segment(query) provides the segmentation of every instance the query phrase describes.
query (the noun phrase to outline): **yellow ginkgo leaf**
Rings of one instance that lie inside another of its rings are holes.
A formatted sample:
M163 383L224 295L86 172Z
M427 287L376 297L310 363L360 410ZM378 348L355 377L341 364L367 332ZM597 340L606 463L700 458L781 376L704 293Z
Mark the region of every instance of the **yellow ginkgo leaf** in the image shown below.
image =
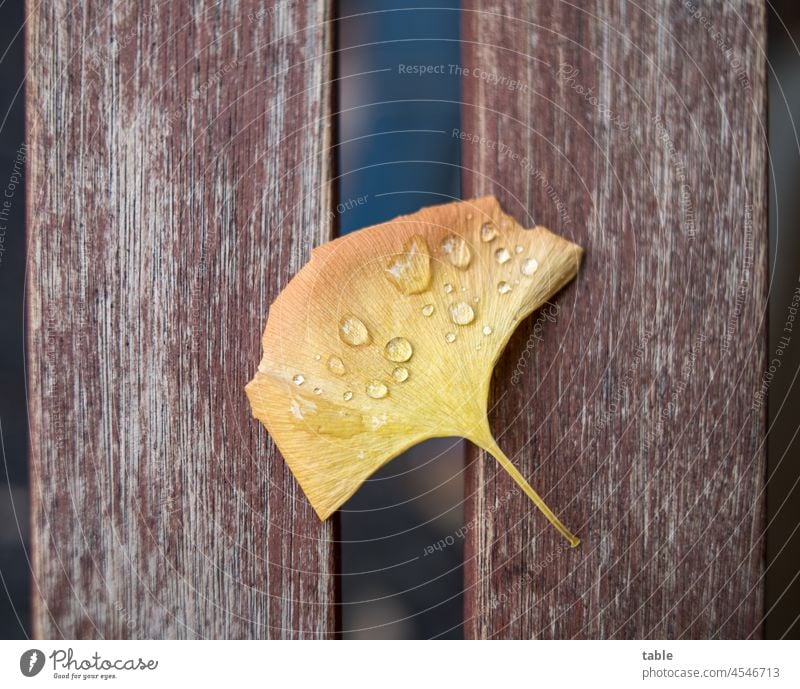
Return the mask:
M337 239L313 250L311 260L290 282L272 304L263 338L263 357L256 374L246 387L255 417L264 423L321 520L328 518L374 472L404 450L430 437L462 436L491 453L573 546L579 543L537 495L494 441L486 415L492 370L516 326L576 275L583 249L539 226L527 231L502 211L494 196L433 207Z

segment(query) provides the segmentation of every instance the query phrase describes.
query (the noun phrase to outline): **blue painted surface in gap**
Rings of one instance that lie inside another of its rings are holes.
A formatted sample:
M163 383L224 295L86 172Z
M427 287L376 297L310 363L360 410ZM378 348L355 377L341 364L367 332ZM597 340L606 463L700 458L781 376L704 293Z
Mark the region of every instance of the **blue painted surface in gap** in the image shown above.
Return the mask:
M458 2L413 3L348 0L338 3L338 101L337 156L339 233L345 233L429 206L460 198L459 142L450 135L460 122L460 84L455 68L459 63L459 6ZM463 526L463 443L454 438L426 442L395 459L372 477L341 510L342 637L348 638L462 638L463 540L457 535ZM446 545L426 555L426 550L442 541Z

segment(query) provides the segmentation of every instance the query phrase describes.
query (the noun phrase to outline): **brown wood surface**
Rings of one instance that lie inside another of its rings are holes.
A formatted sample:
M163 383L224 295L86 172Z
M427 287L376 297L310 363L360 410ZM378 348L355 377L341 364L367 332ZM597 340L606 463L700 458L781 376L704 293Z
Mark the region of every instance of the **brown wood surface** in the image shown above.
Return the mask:
M559 515L584 539L580 548L571 551L492 459L472 449L467 477L466 632L467 637L558 638L759 637L763 615L764 411L759 395L766 358L765 13L757 0L717 3L590 1L578 3L469 0L463 17L463 120L464 196L495 193L505 208L527 225L542 223L587 248L579 277L557 299L550 319L535 316L520 328L496 371L492 425L500 445Z
M260 339L269 303L309 256L311 246L329 239L330 9L327 2L86 2L30 0L27 32L30 163L27 330L33 513L34 626L38 637L325 637L335 632L332 524L319 521L259 423L252 419L244 390L261 356Z

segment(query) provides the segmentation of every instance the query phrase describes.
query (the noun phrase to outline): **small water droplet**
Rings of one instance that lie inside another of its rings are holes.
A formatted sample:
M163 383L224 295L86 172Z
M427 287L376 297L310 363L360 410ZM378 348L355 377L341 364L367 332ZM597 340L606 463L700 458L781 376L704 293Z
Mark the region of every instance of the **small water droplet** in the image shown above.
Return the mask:
M515 248L515 253L518 254L522 253L524 249L522 245L516 245Z
M435 308L433 304L427 304L422 307L422 312L424 316L429 317L433 314Z
M449 332L445 335L445 339L447 343L452 343L456 340L456 336L455 333Z
M481 349L481 345L479 342L476 346L476 350L480 350Z
M534 258L529 258L521 264L521 271L523 275L530 276L537 270L538 266L538 261Z
M511 257L510 252L504 246L495 252L495 258L498 263L502 265L509 261Z
M506 281L502 281L498 283L498 292L501 294L505 294L509 293L512 289L511 285Z
M494 240L498 235L496 227L490 222L486 222L481 226L480 233L480 237L483 242L490 242Z
M299 386L304 384L305 380L304 376L301 374L296 374L292 379L293 383Z
M471 213L467 213L466 215L466 219L469 220L471 220L473 218L473 214Z
M366 385L366 392L368 396L374 399L380 399L386 397L388 394L388 387L380 381L375 380Z
M385 357L391 361L400 363L408 361L413 354L413 349L411 343L406 339L402 337L395 337L388 341L384 350Z
M301 405L298 401L293 399L291 402L289 410L293 417L300 419L304 419L303 407Z
M315 387L313 391L315 395L321 395L322 393L322 389L319 387Z
M450 313L451 319L455 324L462 325L466 325L474 321L475 315L473 308L467 302L458 302L450 305Z
M491 326L489 325L485 325L482 330L483 334L487 336L492 334L493 330Z
M351 346L361 346L371 342L371 337L365 324L355 316L348 314L341 318L339 325L339 335L342 341Z
M328 369L333 373L340 376L344 374L346 370L342 359L336 356L331 356L328 360L327 365Z
M443 287L445 293L452 293L454 290L453 284L449 283L445 283Z
M428 287L431 275L430 266L430 252L425 238L420 235L412 235L404 247L403 252L392 256L385 268L387 276L400 292L407 295L424 292Z
M453 234L449 234L442 240L441 247L451 264L462 270L466 269L470 264L472 255L471 251L465 240L460 236Z
M409 375L408 369L404 367L398 367L393 370L392 375L394 379L398 382L404 382L408 379Z
M314 358L316 361L320 361L321 360L321 356L320 354L316 354L314 357Z
M345 401L350 401L353 397L353 395L352 391L347 390L343 395L344 402Z
M477 303L480 301L480 297L479 296L475 296L473 300L476 304Z

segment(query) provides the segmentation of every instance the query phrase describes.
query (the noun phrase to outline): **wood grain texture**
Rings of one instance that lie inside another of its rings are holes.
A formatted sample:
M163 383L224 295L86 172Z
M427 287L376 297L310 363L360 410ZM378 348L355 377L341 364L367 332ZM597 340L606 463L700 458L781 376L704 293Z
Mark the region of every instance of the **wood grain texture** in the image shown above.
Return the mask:
M29 3L27 48L30 77L27 88L30 158L27 324L34 547L35 634L40 638L203 637L327 637L335 632L332 524L320 523L259 423L252 419L244 388L260 359L260 338L270 301L307 259L312 246L329 239L330 9L327 2L73 2Z
M739 638L760 636L763 610L765 419L759 393L766 366L766 257L765 17L762 2L695 3L594 0L579 4L468 0L463 20L463 67L464 197L495 193L506 209L528 226L541 222L586 248L585 262L575 282L545 311L520 328L496 371L492 425L499 443L543 497L584 540L579 549L567 549L494 461L473 449L467 478L466 635L472 637L539 638Z

